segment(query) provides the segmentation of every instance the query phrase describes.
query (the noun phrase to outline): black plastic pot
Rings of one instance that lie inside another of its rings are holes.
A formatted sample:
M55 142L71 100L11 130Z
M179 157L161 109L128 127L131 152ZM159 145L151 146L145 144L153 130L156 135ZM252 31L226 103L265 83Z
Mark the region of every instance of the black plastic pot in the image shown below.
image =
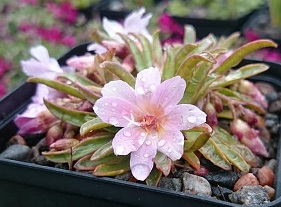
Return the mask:
M240 18L239 18L231 20L218 20L206 19L194 18L186 17L172 16L172 18L176 20L179 24L184 25L186 24L193 25L196 31L197 37L200 39L207 36L207 35L211 33L215 35L216 36L226 36L230 35L235 32L240 31L243 25L250 16L251 16L252 12Z
M271 27L270 21L270 12L268 7L264 7L254 12L243 25L241 29L242 34L246 37L247 37L247 32L252 32L260 39L270 39L277 43L280 46L281 42L281 29L280 27L277 31L277 28ZM280 51L280 47L278 48L279 52Z
M133 206L154 207L160 204L161 206L194 207L239 207L240 205L217 200L210 197L203 197L181 193L155 187L151 187L141 184L137 184L105 177L95 177L89 174L71 171L22 162L4 159L0 159L0 193L1 197L0 204L1 207L15 206L41 206L39 207L65 206L70 207L75 206L118 207ZM0 106L2 116L0 120L0 142L2 149L10 136L15 133L17 129L13 122L14 116L25 108L34 92L35 84L25 83L1 101ZM273 84L281 90L281 74L280 65L272 63L269 71L253 79L267 81ZM277 177L275 181L276 199L270 203L262 206L265 207L281 207L281 156L280 149L277 156L278 164L276 174ZM73 49L59 60L62 65L64 60L73 55ZM85 47L87 45L83 45L80 49ZM79 50L81 54L84 50Z

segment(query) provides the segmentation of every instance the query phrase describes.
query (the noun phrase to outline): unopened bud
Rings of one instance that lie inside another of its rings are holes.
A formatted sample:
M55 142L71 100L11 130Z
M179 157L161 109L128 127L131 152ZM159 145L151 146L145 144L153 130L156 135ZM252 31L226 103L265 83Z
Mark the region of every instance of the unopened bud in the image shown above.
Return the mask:
M60 150L64 150L69 149L79 143L79 141L75 139L61 139L59 140L58 140L52 144L50 146L51 149Z
M124 58L129 54L129 50L126 45L118 42L105 40L103 41L102 42L103 46L104 46L109 49L115 49L116 55L117 57Z
M57 124L53 126L48 130L48 131L46 135L46 144L49 146L55 142L60 139L62 139L64 133L63 126L62 128L61 124Z
M218 122L217 112L213 105L209 102L207 103L206 104L204 108L204 112L207 114L206 123L212 127L212 128L216 126L217 126Z
M256 114L251 110L246 108L243 108L242 115L242 119L247 122L250 126L253 126L257 124L258 123L258 119Z
M268 104L266 99L264 95L262 95L262 94L255 85L251 82L247 80L241 80L238 88L239 92L240 92L248 96L254 100L256 102L262 106L262 107L267 108Z
M258 135L258 131L252 128L245 122L240 119L237 119L231 122L230 129L232 134L237 136L241 143L242 143L248 147L251 151L259 155L261 155L265 157L268 157L269 155L263 143Z
M220 113L223 111L223 106L222 102L220 98L216 96L212 96L211 101L211 102L214 106L217 112Z

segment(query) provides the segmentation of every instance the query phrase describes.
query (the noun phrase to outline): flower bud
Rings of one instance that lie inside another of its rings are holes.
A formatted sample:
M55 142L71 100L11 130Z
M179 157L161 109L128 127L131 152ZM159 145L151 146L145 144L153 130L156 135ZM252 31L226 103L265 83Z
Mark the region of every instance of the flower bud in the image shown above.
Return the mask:
M243 108L242 115L242 119L247 122L250 126L253 126L257 124L258 123L258 119L256 114L251 110L246 108Z
M245 122L240 119L236 119L231 123L230 128L232 134L237 136L241 143L242 143L248 147L251 151L259 155L266 157L270 156L269 155L263 143L258 135L258 131L252 128Z
M211 99L211 101L215 108L218 113L221 113L223 110L223 106L222 102L220 98L216 96L212 96Z
M238 88L238 91L250 97L255 101L262 106L262 107L267 108L268 104L266 99L264 95L262 95L262 94L255 85L251 82L247 80L242 80L241 79L240 84Z
M61 139L59 140L58 140L50 145L51 150L52 149L59 150L64 150L69 149L79 143L79 141L75 139Z
M116 56L121 57L119 58L124 58L129 54L129 50L126 45L118 42L106 40L105 40L103 41L102 42L103 46L104 46L109 49L113 49L114 48L116 52Z
M204 108L204 112L207 114L206 123L212 127L212 128L216 126L217 126L218 122L217 112L213 105L209 102L207 102Z
M49 146L55 142L60 139L62 139L64 132L64 130L62 126L60 125L62 124L55 124L57 125L53 125L48 131L46 135L46 142L48 146Z

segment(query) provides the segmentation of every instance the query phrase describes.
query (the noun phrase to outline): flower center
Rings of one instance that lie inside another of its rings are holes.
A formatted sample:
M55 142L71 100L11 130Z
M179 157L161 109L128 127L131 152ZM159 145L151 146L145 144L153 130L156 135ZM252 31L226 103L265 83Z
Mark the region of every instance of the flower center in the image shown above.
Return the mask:
M145 115L143 118L143 119L141 123L141 127L142 127L147 131L145 132L150 133L150 130L154 130L158 131L159 129L159 125L158 121L155 116L149 115Z

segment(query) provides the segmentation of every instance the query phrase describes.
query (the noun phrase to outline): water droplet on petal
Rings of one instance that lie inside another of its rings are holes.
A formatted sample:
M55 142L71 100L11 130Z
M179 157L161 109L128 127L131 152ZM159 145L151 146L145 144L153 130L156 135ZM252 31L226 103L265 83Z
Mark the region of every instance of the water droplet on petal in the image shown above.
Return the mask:
M117 146L115 150L115 153L118 155L122 154L125 150L126 149L122 146Z
M141 80L143 82L144 82L148 79L146 77L142 77Z
M118 126L119 124L118 119L115 117L110 117L108 121L109 123L115 126Z
M131 133L129 132L124 132L124 136L129 137L131 136Z
M112 104L110 104L114 107L118 105L117 104L116 102L112 102Z
M146 152L144 155L145 158L148 158L149 156L148 152L147 154Z
M143 137L147 135L146 134L145 132L141 132L141 134L139 134Z
M136 89L137 93L142 95L145 94L144 88L141 86Z
M151 143L151 140L147 140L145 141L146 145L151 145L152 141Z
M96 113L99 109L97 106L94 106L93 109Z
M108 102L107 102L103 105L108 106Z
M138 144L141 145L143 144L143 140L142 139L138 139Z
M173 150L170 148L168 148L168 152L171 152Z
M132 144L131 149L132 151L136 151L136 147L133 145Z
M197 119L196 116L192 115L190 116L188 116L187 120L191 123L195 123Z
M114 87L111 89L114 91L116 91L116 88Z
M166 140L162 139L158 142L158 146L161 147L165 145L166 144Z

